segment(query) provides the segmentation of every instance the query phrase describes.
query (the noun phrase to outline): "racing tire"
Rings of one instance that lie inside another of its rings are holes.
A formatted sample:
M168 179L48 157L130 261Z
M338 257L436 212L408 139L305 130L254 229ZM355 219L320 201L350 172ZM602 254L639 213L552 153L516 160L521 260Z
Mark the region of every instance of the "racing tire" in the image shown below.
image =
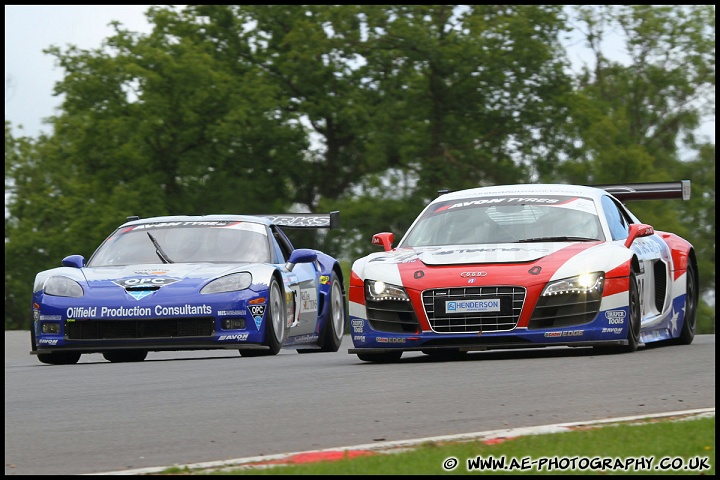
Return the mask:
M678 345L690 345L694 339L696 329L697 315L697 311L699 296L699 290L697 284L696 268L692 261L689 261L686 273L686 298L684 318L683 323L679 337L671 340L671 344Z
M265 338L263 345L268 346L270 349L239 349L240 355L244 357L251 357L273 355L277 355L280 351L284 343L285 339L287 320L287 312L283 294L277 280L273 277L268 288L269 294L269 298L265 314Z
M393 363L398 361L401 357L403 352L401 351L391 351L393 352L373 353L358 353L357 356L360 360L368 362L381 363Z
M631 271L629 278L629 308L628 331L627 339L628 343L618 349L623 352L628 353L636 351L640 342L641 318L641 308L639 291L635 272Z
M39 361L46 364L57 365L63 365L76 364L79 360L81 356L81 352L53 352L51 353L39 353L37 356Z
M635 271L631 271L629 278L628 301L628 306L629 314L628 323L627 344L619 346L594 346L593 350L599 354L631 353L637 350L639 343L641 324L641 313L640 298Z
M298 353L327 352L337 352L341 344L347 318L342 283L334 271L331 277L326 322L321 333L319 343L321 349L297 349Z
M103 357L108 361L114 363L120 363L139 362L144 361L148 354L148 350L118 350L114 351L102 352Z

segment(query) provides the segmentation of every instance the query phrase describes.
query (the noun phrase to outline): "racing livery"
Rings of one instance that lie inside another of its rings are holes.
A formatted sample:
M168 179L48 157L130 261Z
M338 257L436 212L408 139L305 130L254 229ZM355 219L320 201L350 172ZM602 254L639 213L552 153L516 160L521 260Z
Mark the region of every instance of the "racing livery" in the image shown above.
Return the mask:
M646 343L690 344L694 339L698 298L698 269L693 245L675 234L658 231L638 220L623 202L630 200L683 198L690 199L690 181L591 186L532 184L496 186L441 193L419 215L395 248L392 232L374 234L372 243L384 249L353 262L349 290L350 325L353 345L348 351L364 361L386 362L397 361L404 351L420 351L429 355L456 357L466 352L492 349L561 346L591 346L609 352L631 352Z
M166 216L142 219L131 217L106 238L86 263L82 255L71 255L63 259L62 266L38 273L35 278L32 301L31 351L41 362L51 364L75 364L84 353L100 353L110 362L143 361L150 351L177 350L236 349L243 356L275 355L285 346L301 352L337 352L341 343L347 316L344 280L338 261L325 253L311 249L295 249L281 228L336 228L339 223L339 211L328 214Z

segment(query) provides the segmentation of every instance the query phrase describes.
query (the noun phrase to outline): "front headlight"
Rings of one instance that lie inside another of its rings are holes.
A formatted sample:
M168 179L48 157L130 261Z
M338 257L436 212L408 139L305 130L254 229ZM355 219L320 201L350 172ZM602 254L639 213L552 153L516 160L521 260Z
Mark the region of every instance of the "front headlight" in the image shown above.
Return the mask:
M45 294L49 295L65 297L72 297L76 298L84 296L84 292L79 283L66 276L52 276L46 280L43 290Z
M207 294L220 293L243 290L248 288L252 282L252 275L246 271L225 276L217 279L209 283L201 290L200 294Z
M394 300L395 301L409 301L409 298L403 287L398 286L391 284L387 284L381 281L367 280L365 286L367 300L372 301Z
M591 293L597 290L598 293L602 293L604 282L604 272L592 272L564 279L558 280L548 283L541 296L547 296L568 293L582 293L586 294Z

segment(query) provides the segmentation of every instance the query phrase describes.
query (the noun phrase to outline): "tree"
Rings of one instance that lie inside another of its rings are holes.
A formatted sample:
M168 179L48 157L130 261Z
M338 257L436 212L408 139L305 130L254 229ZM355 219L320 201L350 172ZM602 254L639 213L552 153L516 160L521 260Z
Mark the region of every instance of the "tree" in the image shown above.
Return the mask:
M147 10L153 32L141 36L115 25L115 33L96 50L47 48L67 74L55 89L66 98L53 120L54 134L34 141L10 136L6 122L6 190L13 185L6 223L6 305L23 296L36 271L55 266L69 253L88 255L128 215L151 216L169 214L315 212L341 210L341 229L316 236L290 231L294 243L315 246L348 261L371 251L370 236L379 231L393 231L398 239L425 204L441 190L492 184L537 182L610 183L677 179L692 174L694 200L688 203L643 203L641 216L660 229L687 233L703 256L700 269L705 297L714 285L714 216L708 213L714 203L714 180L696 176L714 169L714 147L692 137L702 115L714 112L714 7L597 6L578 8L578 20L598 61L575 76L558 38L571 28L565 6L348 5L193 5L180 9L167 5ZM606 27L623 30L632 60L628 65L608 61L600 46ZM679 144L694 154L681 158ZM700 235L692 222L705 222Z

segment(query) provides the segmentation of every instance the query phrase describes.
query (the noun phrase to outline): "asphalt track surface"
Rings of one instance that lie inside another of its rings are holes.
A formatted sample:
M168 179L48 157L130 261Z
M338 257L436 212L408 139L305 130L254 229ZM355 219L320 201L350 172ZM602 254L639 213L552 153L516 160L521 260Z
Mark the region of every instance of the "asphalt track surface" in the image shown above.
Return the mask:
M300 355L289 349L274 357L243 358L235 351L214 351L150 353L145 363L111 364L97 354L83 356L78 365L46 366L29 353L29 332L14 331L5 333L5 475L126 474L151 473L168 466L237 464L241 460L287 458L289 452L327 452L352 446L386 448L429 438L480 435L476 432L538 431L551 426L593 423L627 417L662 415L692 411L715 411L715 335L698 335L692 345L640 349L632 354L596 355L590 348L570 348L477 352L460 361L437 361L419 353L405 354L397 364L379 365L362 362L346 352L352 343L347 335L339 352Z

